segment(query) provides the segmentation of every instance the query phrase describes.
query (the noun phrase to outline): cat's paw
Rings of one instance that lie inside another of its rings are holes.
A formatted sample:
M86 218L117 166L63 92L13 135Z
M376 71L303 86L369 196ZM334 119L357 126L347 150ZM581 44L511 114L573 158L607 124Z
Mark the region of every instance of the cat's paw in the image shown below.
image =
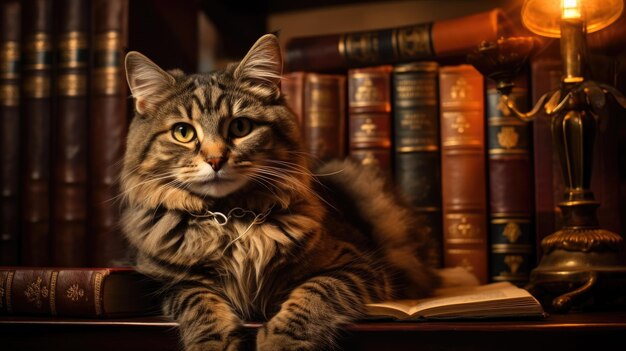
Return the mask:
M257 336L256 343L257 351L300 351L319 350L320 348L315 346L315 343L308 339L303 331L299 331L288 329L288 327L278 327L270 325L265 325L259 329Z
M220 340L200 340L192 345L188 345L185 347L185 351L238 351L245 350L244 344L243 340L239 337L235 336L229 336L226 341Z

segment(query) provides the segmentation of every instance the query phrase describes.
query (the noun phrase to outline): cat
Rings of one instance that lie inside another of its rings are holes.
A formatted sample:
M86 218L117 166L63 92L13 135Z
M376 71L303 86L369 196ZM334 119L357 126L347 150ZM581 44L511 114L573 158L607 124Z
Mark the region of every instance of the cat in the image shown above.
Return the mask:
M140 53L130 51L125 58L127 77L136 113L130 125L122 175L122 186L125 198L122 225L127 239L136 252L136 266L138 270L165 283L163 312L178 322L185 350L236 350L255 344L258 350L314 350L334 348L340 328L364 315L364 303L404 296L425 296L437 285L438 277L425 262L428 240L410 211L389 189L387 182L375 170L344 161L329 162L313 174L309 169L309 157L303 150L297 118L287 106L280 89L282 58L277 37L269 34L260 38L240 62L215 73L186 75L181 70L165 71ZM247 320L265 320L254 341L243 330L242 323Z

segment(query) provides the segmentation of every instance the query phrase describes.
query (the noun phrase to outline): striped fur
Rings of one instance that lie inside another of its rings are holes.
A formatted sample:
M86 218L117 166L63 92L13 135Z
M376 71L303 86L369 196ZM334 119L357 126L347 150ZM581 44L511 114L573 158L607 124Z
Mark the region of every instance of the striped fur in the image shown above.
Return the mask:
M384 181L374 173L347 162L329 164L321 172L330 175L316 178L309 170L307 156L303 153L296 118L285 105L278 84L282 63L276 37L269 35L261 38L240 64L217 73L185 75L180 72L166 72L138 53L130 53L127 59L128 80L135 99L137 113L130 127L122 179L126 205L123 215L123 227L128 240L138 253L136 265L139 270L166 283L164 312L180 323L181 335L186 350L239 350L254 342L259 350L314 350L331 348L341 327L362 316L364 303L400 296L427 295L436 284L435 276L423 263L426 239L417 236L412 213L385 189ZM225 225L216 224L210 213L228 213L237 207L257 214L268 213L262 222L251 225L254 214L232 216ZM255 340L247 340L242 330L242 320L266 320ZM193 127L195 139L181 143L173 131L180 122ZM231 130L247 125L236 118L251 120L251 131L242 137ZM145 86L158 93L144 95ZM412 294L404 294L402 287L409 287Z

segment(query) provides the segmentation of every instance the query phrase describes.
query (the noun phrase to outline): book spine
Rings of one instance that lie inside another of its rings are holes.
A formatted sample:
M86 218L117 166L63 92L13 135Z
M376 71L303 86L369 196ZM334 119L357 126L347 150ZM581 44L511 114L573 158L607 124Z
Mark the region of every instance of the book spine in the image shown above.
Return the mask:
M0 286L4 293L0 298L0 314L22 314L48 316L101 317L105 315L103 294L105 282L111 271L105 269L85 270L27 269L6 269L0 270Z
M24 156L24 165L23 188L21 205L22 209L22 226L21 259L23 265L40 266L50 265L50 177L52 100L51 96L52 86L52 0L24 0L23 4L22 17L22 79L21 102L23 125L21 148Z
M534 265L534 254L532 230L532 194L534 190L532 182L532 170L530 154L530 125L514 117L495 88L495 83L490 83L487 90L487 139L489 182L489 209L490 257L490 273L492 281L509 281L520 286L528 282L530 270ZM523 111L528 111L528 93L526 76L520 76L512 93L518 107Z
M109 265L113 260L123 258L125 245L118 225L120 213L116 201L121 191L117 180L121 170L128 124L127 107L128 102L123 61L124 48L127 44L128 28L128 0L95 0L92 5L93 31L93 49L94 63L91 75L91 119L88 133L92 140L99 140L90 146L89 160L90 188L89 198L90 232L93 236L90 242L91 264L97 266Z
M7 1L0 4L0 151L0 265L17 265L19 257L19 198L20 166L20 138L20 98L19 88L20 74L20 29L21 5L19 1Z
M538 261L542 257L542 252L540 242L547 236L556 230L560 212L557 205L563 195L564 187L559 168L558 156L552 146L550 119L541 111L533 121L533 163L535 186L535 223L536 257ZM537 101L542 95L559 87L562 69L561 62L558 58L547 56L536 60L531 64L532 102Z
M286 48L287 68L291 71L305 70L314 71L326 71L350 67L369 66L465 54L476 47L484 40L491 41L496 40L504 27L505 19L503 14L499 9L458 18L394 28L320 36L295 38L288 42Z
M299 126L303 131L304 125L303 121L304 109L304 80L306 76L306 72L293 72L284 74L281 83L281 89L284 95L287 106L293 111L297 118Z
M88 0L60 0L57 42L58 51L56 77L56 88L57 98L53 140L54 144L53 207L53 262L55 266L83 266L86 262L86 221L87 141L86 136L88 109L87 86L87 75L89 62L88 47Z
M304 131L305 149L317 161L321 161L336 158L342 158L346 156L345 130L346 120L345 91L346 87L345 77L338 75L327 75L310 73L306 75L304 86Z
M378 166L382 171L389 172L391 168L391 104L390 96L391 88L390 79L391 65L349 70L348 75L349 141L349 156L364 165Z
M440 89L441 131L442 149L441 153L444 253L444 266L449 267L462 266L476 276L481 283L485 283L488 277L487 268L488 261L487 248L486 213L487 209L486 196L484 121L484 95L483 78L475 69L467 65L440 67Z
M442 238L441 183L438 96L438 65L434 62L418 62L394 67L393 76L393 98L395 161L394 169L395 183L414 207L420 223L419 230L425 230L432 241L432 252L428 255L433 266L438 267L442 266Z

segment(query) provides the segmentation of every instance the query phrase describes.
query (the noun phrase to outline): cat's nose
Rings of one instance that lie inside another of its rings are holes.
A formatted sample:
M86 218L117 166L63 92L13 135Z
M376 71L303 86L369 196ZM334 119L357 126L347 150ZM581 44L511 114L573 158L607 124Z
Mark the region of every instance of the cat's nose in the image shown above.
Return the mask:
M207 158L206 162L212 167L215 172L219 171L226 162L228 158L225 156L221 157L213 157Z

